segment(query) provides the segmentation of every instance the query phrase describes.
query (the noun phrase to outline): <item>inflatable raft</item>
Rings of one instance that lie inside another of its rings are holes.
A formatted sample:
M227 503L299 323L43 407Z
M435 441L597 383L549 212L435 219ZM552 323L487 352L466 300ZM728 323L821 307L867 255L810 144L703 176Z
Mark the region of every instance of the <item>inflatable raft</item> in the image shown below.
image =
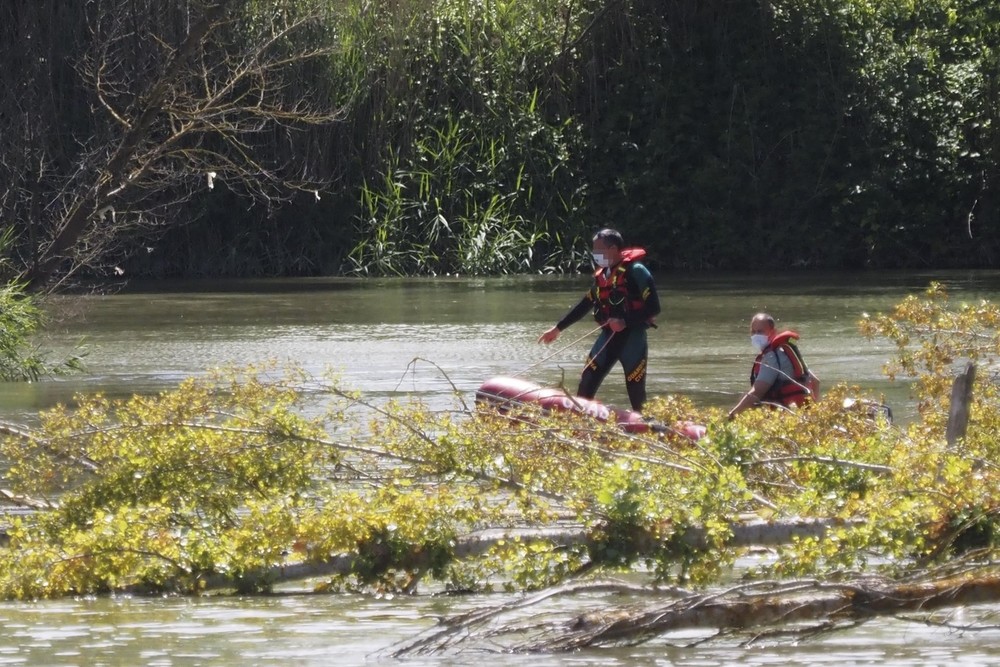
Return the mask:
M617 424L622 430L631 433L664 432L682 435L692 440L697 440L705 434L705 427L691 422L682 422L669 427L645 419L639 412L607 405L595 400L570 395L561 389L545 387L523 379L499 376L486 380L476 392L476 404L489 406L501 412L506 412L527 405L534 405L548 412L558 411L578 413L601 422Z

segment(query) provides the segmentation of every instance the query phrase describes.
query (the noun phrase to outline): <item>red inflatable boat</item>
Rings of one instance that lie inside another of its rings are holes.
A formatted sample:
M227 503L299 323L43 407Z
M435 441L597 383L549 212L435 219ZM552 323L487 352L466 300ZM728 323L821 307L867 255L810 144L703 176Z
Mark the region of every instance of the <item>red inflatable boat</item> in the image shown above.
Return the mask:
M688 422L679 423L671 427L648 422L636 411L609 406L595 400L572 396L560 389L543 387L527 380L502 376L487 379L476 392L476 403L491 406L503 412L517 406L536 405L545 411L570 411L589 416L599 421L615 423L628 433L663 432L674 432L696 441L705 434L704 426Z

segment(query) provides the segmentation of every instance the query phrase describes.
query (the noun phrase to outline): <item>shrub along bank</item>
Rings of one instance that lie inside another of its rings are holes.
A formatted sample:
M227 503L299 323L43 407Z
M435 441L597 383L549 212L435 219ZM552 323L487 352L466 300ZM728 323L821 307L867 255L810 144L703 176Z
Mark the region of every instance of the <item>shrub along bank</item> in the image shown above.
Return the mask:
M330 55L301 64L284 90L286 101L317 100L336 111L337 120L247 144L323 187L262 206L241 205L225 180L196 192L170 214L193 223L177 229L145 228L116 247L115 264L131 275L255 275L495 273L575 270L583 266L589 231L610 224L649 249L654 269L739 268L751 261L770 267L992 267L998 250L1000 7L984 0L809 0L669 2L658 0L448 0L377 3L296 1L303 11L320 5L326 13L322 27L292 35L296 47L333 47ZM41 120L33 127L66 129L31 136L31 151L72 145L72 135L86 136L102 105L68 68L55 78L28 66L19 70L46 82L64 103L26 105ZM72 65L100 35L76 30L85 18L61 6L49 25L47 56ZM131 2L129 22L141 34L183 33L184 20L167 21ZM23 131L6 133L4 166L24 165ZM257 2L233 2L246 26L263 19ZM12 58L22 51L16 31L8 35ZM127 3L111 4L87 11L125 12ZM234 27L226 37L236 45L243 33Z

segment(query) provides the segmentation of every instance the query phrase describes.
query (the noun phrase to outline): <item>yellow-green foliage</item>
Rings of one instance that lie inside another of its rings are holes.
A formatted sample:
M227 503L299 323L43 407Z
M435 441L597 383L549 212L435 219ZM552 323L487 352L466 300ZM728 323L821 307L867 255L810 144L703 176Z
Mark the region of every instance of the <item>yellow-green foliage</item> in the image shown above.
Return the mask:
M939 424L958 364L969 361L979 363L988 373L1000 353L1000 308L987 301L961 304L951 309L946 289L940 283L932 283L922 297L911 295L898 304L891 313L872 316L865 314L861 322L862 333L870 338L885 337L897 346L897 356L886 365L885 372L891 378L901 375L916 377L922 416L933 424Z
M295 533L289 530L289 516L299 497L311 490L317 470L335 463L335 451L321 444L318 425L293 414L300 397L294 376L268 383L252 369L243 374L216 375L202 381L187 380L176 390L152 397L111 400L99 395L81 399L76 409L58 408L44 414L39 435L33 439L8 438L1 444L4 457L11 462L6 481L21 494L58 499L58 507L16 524L10 531L10 545L0 562L0 590L10 595L42 595L99 591L133 584L192 586L195 579L216 572L238 573L273 564ZM40 557L50 565L39 578L32 564Z
M996 309L987 303L950 310L941 287L933 285L924 298L908 298L890 314L864 318L865 333L891 338L900 348L890 372L916 376L922 419L902 429L871 416L857 387L833 386L818 403L792 412L755 409L729 422L719 409L700 411L684 398L651 399L646 413L666 424L690 419L708 425L708 435L695 443L673 434L633 434L567 414L468 412L434 413L419 402L374 406L329 384L330 407L321 418L303 418L302 399L315 411L317 383L294 370L274 379L261 369L242 369L184 382L174 391L119 401L95 395L43 414L38 431L27 437L10 434L1 446L9 467L3 484L15 494L58 504L12 522L9 546L0 549L0 597L19 598L125 590L200 591L221 581L240 591L268 591L277 565L322 563L337 555L350 566L320 584L328 590L412 591L424 580L459 589L534 589L597 571L642 569L657 580L704 586L725 577L741 550L729 545L736 523L748 517L778 522L799 518L827 518L843 522L824 537L800 538L779 549L768 565L745 576L814 575L874 567L907 569L999 544L1000 470L997 465L1000 404L989 366L999 350ZM943 435L949 388L957 364L967 359L981 364L967 437L949 446ZM464 536L489 528L549 528L575 526L586 539L568 546L510 536L479 555L456 554Z

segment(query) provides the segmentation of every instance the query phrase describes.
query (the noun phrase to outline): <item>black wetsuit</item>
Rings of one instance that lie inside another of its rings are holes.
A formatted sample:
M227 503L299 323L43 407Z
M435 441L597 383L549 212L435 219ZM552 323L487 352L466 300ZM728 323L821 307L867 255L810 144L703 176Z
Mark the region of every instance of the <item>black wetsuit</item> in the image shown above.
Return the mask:
M601 325L609 318L620 318L625 320L626 328L619 332L613 332L607 327L603 328L591 349L581 376L577 394L585 398L594 398L602 382L616 362L620 362L624 370L627 390L632 409L640 412L646 400L646 376L648 356L647 330L652 323L652 319L660 312L660 304L652 276L646 267L638 262L630 262L625 273L628 296L621 304L601 303L600 289L595 278L595 284L580 301L556 326L561 331L583 318L589 312L593 312ZM605 272L614 271L613 266Z

